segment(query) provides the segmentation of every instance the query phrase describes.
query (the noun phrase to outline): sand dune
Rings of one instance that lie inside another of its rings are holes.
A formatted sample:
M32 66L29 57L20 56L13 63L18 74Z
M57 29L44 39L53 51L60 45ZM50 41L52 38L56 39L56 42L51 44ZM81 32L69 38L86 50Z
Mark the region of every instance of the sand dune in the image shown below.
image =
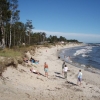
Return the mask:
M80 69L76 67L66 63L67 64L69 69L68 74L68 81L67 83L62 74L62 63L63 63L57 56L57 49L72 47L73 45L65 45L67 46L61 47L63 46L54 47L50 48L42 47L37 50L34 56L34 58L39 60L39 65L36 67L33 66L35 65L32 65L34 69L35 69L42 73L43 75L38 75L30 72L30 68L32 67L27 67L20 65L19 64L17 69L16 69L12 67L8 67L6 71L5 71L0 79L0 100L100 100L100 78L99 80L100 75L86 71L82 69L83 77L82 85L81 86L77 86L77 74L79 70ZM44 68L43 69L44 62L47 62L49 66L49 78L44 77ZM78 46L76 45L74 45L74 46Z

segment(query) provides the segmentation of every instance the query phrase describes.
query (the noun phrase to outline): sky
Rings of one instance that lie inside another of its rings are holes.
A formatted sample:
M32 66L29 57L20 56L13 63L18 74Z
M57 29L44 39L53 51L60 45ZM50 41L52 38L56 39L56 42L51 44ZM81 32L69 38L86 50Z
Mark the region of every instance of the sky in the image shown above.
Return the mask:
M56 35L57 37L62 36L67 38L65 39L75 39L79 41L79 42L90 43L100 43L100 0L18 0L18 6L19 4L18 10L20 10L20 21L24 23L26 23L27 20L32 20L33 25L34 27L33 32L45 32L48 38L49 35Z

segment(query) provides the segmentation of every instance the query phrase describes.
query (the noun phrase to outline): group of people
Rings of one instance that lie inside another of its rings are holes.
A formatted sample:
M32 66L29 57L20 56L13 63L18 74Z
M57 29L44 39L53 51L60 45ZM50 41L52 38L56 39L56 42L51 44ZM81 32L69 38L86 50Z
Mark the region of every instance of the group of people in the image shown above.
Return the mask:
M67 81L67 74L68 68L66 64L65 65L65 60L62 65L62 74L64 74L64 77ZM82 78L82 74L81 70L79 70L77 78L77 85L81 85Z
M39 60L35 60L35 59L31 57L30 60L30 62L37 64L39 63Z
M64 74L64 77L67 81L67 74L68 68L66 62L65 64L65 60L62 65L62 74ZM82 73L80 69L77 77L78 81L77 79L77 85L81 85L82 77ZM48 77L48 65L45 61L44 66L44 67L45 77L49 78ZM32 68L30 70L31 72L36 74L41 75L40 72Z
M67 80L67 76L68 68L66 62L65 64L65 60L62 65L62 74L63 74L65 79ZM80 69L79 71L77 79L79 79L77 81L77 85L81 85L82 77L82 73ZM44 67L45 77L49 78L48 77L48 65L45 61L44 66ZM36 74L41 75L39 71L32 68L30 70L31 72ZM33 63L37 62L38 64L39 62L39 61L34 59L31 57L30 61ZM24 59L26 63L27 61L29 60L25 58L26 59Z
M35 60L35 59L31 57L30 60L26 57L28 56L24 56L23 60L26 64L27 63L30 61L32 63L39 64L39 60ZM45 61L44 66L45 75L48 79L48 65ZM39 71L32 68L30 70L31 72L36 74L41 75Z
M49 78L48 77L48 65L45 61L44 65L45 77ZM31 72L36 74L40 75L42 74L38 71L32 68L30 70Z
M24 62L27 63L28 63L29 60L30 62L33 63L38 64L39 62L39 60L35 60L35 59L31 57L30 59L27 58L27 56L24 56L23 59Z

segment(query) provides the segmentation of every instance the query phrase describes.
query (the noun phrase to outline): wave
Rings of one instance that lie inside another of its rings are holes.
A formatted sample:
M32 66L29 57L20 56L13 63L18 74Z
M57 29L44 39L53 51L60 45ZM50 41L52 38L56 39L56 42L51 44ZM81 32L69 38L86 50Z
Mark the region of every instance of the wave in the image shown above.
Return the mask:
M64 54L65 52L65 50L61 50L63 51L60 53Z
M87 67L83 64L81 64L82 67Z
M87 57L87 55L86 54L92 51L92 47L87 46L81 49L76 51L73 55L76 56L82 54L82 57Z
M82 54L82 57L90 57L88 55L84 54Z

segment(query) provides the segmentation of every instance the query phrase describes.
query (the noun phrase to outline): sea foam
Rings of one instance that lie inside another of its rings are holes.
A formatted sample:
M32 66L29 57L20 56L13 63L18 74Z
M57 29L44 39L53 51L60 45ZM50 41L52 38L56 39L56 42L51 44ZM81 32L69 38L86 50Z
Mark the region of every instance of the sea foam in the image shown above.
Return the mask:
M88 57L88 55L85 55L88 53L92 51L92 47L87 46L83 49L78 50L74 53L74 57L75 56L82 54L82 57Z

